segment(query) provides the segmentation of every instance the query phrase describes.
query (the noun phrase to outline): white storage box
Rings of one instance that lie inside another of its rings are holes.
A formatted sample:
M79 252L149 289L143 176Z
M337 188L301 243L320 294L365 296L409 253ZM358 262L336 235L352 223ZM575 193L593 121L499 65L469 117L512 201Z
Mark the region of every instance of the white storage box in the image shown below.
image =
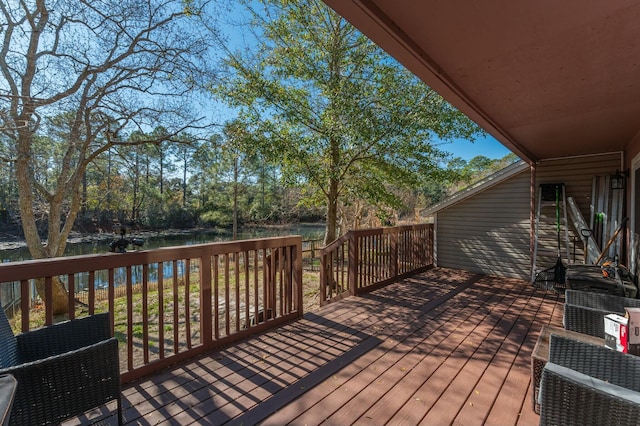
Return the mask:
M604 317L605 339L605 346L616 351L627 353L628 351L628 320L626 317L615 314L609 314Z

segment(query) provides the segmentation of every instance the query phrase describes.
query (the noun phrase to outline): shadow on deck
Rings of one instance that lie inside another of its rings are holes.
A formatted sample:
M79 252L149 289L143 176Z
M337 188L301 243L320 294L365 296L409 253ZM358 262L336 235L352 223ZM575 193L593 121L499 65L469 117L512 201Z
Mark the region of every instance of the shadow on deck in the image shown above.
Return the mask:
M125 423L137 425L210 424L317 425L447 424L462 425L496 424L505 425L535 425L539 419L532 409L530 383L530 356L543 323L561 325L563 298L554 293L536 290L526 281L478 275L463 271L436 268L416 276L404 279L362 297L353 297L330 305L295 322L262 334L223 350L200 357L138 382L126 385L123 390ZM112 406L80 418L81 423L104 416Z

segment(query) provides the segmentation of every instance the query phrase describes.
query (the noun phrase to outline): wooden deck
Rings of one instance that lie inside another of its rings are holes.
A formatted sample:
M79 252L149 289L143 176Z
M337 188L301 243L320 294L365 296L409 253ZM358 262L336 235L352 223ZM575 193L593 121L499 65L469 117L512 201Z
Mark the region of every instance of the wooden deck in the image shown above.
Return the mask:
M524 281L476 275L467 272L436 268L420 275L405 279L361 297L352 297L305 315L304 319L252 338L222 351L203 356L154 376L126 386L123 390L125 422L134 425L238 424L291 425L418 425L538 425L538 417L532 410L530 388L530 356L543 323L561 324L563 297L536 289ZM79 419L82 424L108 413L109 406ZM113 417L105 419L114 424Z

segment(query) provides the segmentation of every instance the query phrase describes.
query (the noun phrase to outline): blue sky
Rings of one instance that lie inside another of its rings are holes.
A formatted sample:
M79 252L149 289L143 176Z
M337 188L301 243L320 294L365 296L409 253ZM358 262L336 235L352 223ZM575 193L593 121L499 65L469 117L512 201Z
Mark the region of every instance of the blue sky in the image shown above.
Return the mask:
M455 157L459 157L466 161L481 155L493 159L498 159L503 157L511 152L490 135L484 136L486 137L478 138L473 142L469 142L468 140L458 139L449 144L443 144L440 148L445 151L449 152Z

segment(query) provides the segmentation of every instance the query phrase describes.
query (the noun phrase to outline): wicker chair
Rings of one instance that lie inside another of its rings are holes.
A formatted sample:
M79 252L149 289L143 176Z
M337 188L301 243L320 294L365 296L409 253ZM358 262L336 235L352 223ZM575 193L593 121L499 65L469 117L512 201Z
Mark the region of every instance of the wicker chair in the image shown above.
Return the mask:
M80 414L113 400L117 400L118 422L122 425L122 415L118 353L118 341L112 337L108 313L94 315L84 318L65 322L20 334L14 336L3 309L0 309L0 375L10 373L17 379L17 388L10 417L10 424L25 425L58 424L63 420Z
M640 299L634 299L611 295L573 290L566 290L565 295L564 318L564 327L565 329L603 338L605 337L604 328L604 316L611 313L614 313L625 316L625 307L640 307Z
M640 358L598 346L551 334L549 360L543 370L540 388L539 401L541 406L540 425L640 425Z

